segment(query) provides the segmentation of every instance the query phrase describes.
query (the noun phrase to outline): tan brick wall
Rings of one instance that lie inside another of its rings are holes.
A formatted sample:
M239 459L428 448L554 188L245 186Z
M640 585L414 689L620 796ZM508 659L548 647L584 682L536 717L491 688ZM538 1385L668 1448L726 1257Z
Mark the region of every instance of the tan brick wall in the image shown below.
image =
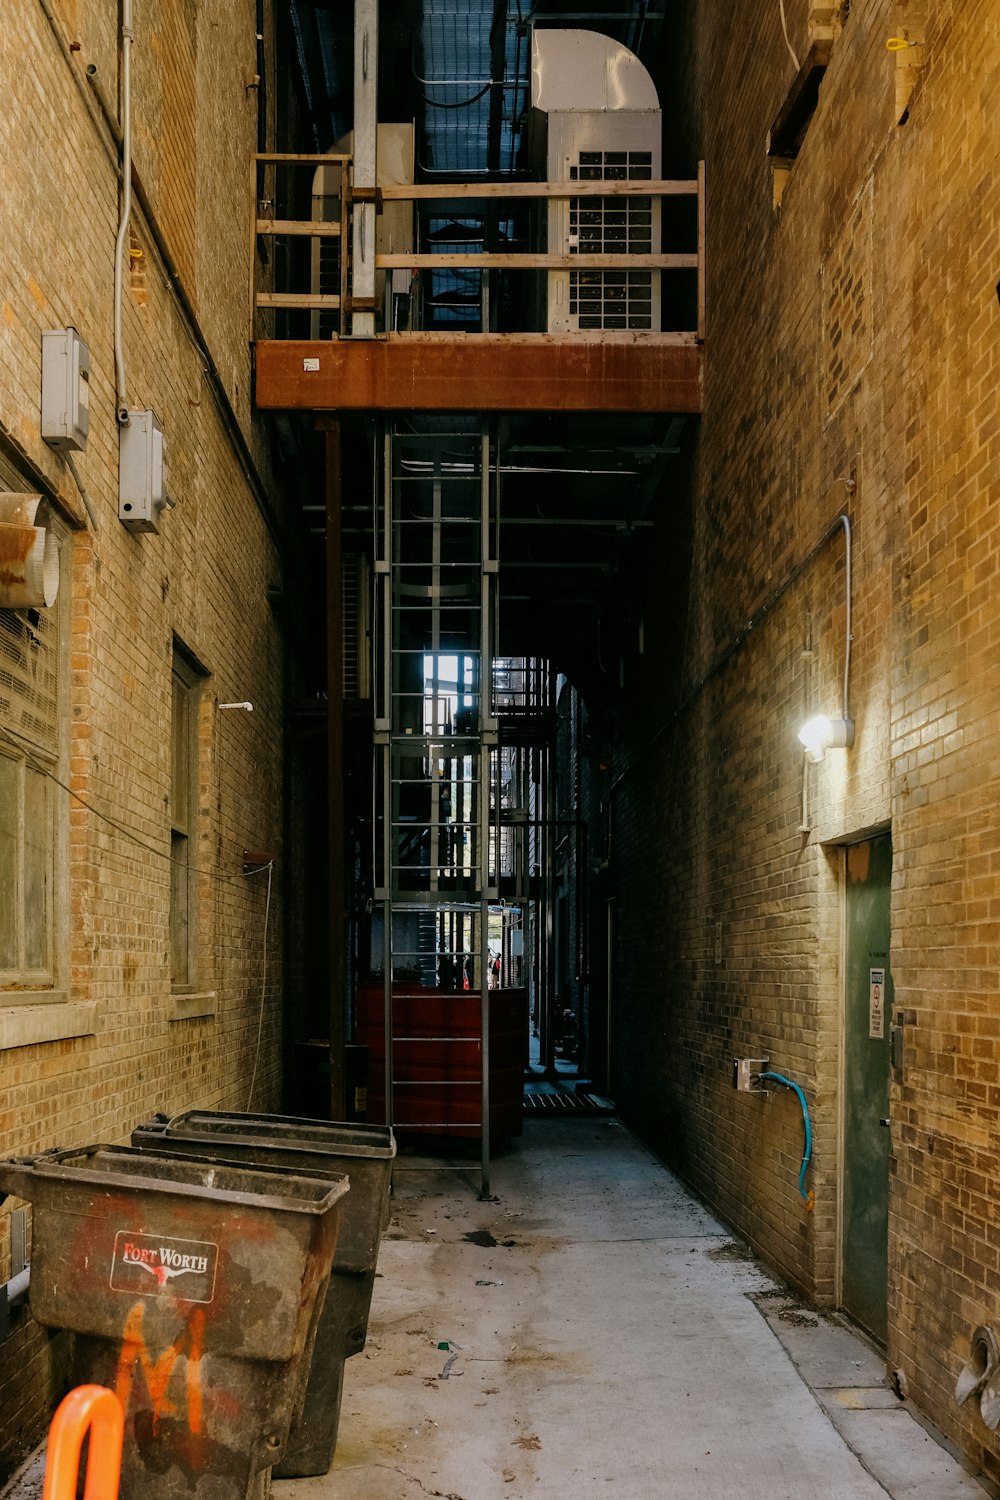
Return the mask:
M124 344L130 405L155 409L167 436L170 491L176 502L157 536L131 536L117 521L117 449L113 341L113 262L118 200L114 150L73 77L94 61L107 98L115 100L115 0L78 0L55 7L64 39L80 47L67 62L36 0L13 0L6 24L17 45L1 48L0 192L0 444L79 521L84 514L71 475L39 436L40 332L73 323L92 356L90 443L77 463L98 515L99 530L75 530L66 549L62 596L70 615L66 741L62 771L66 902L60 986L73 1035L0 1049L0 1156L98 1140L121 1141L148 1112L195 1106L247 1108L261 1034L252 1105L274 1108L280 1104L282 876L281 819L282 649L266 590L280 579L280 560L145 221L137 209L132 232L143 255L126 276ZM249 424L250 374L246 319L248 163L256 142L256 99L244 86L254 71L254 3L194 7L189 0L154 0L137 8L134 91L137 168L184 287L201 320L207 348L252 445L262 446ZM194 998L171 993L168 933L171 660L175 637L206 671L199 724L200 778L195 836L199 970ZM0 1472L7 1471L39 1434L59 1372L50 1337L27 1322L0 1349ZM65 1009L35 1004L2 1011L3 1035L22 1040ZM244 848L273 850L279 858L268 905L267 875L242 876ZM0 1278L9 1273L8 1202L0 1212ZM217 702L252 701L253 713L218 712Z
M822 1303L838 1300L841 1050L841 843L887 825L894 845L892 961L897 1004L907 1015L905 1071L893 1088L888 1365L903 1369L916 1402L995 1479L1000 1477L1000 1442L951 1393L975 1323L1000 1323L1000 1268L995 1241L1000 1129L997 876L1000 833L994 748L999 712L996 503L1000 493L997 398L1000 183L990 106L1000 82L1000 42L994 5L855 3L837 39L814 117L776 213L764 140L794 73L772 0L738 8L699 6L664 52L664 97L676 100L686 151L707 158L709 264L705 412L694 441L694 481L671 494L637 583L660 620L649 631L683 655L677 679L664 684L656 655L626 660L628 699L614 791L618 1098L722 1214L794 1282ZM839 531L768 610L761 612L844 508L854 524L851 695L857 742L807 773L809 833L801 833L803 782L795 728L816 707L839 709L845 634L844 540ZM730 1089L731 1057L763 1054L807 1089L814 1125L813 1212L797 1196L802 1120L793 1095L750 1101ZM803 53L808 40L803 8L788 8L793 44ZM885 44L899 34L923 49L903 56Z

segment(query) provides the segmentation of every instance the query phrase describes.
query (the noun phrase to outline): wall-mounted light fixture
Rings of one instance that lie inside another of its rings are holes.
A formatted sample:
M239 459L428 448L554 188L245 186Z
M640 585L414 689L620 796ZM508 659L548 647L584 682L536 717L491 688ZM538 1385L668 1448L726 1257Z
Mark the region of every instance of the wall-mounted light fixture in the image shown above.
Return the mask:
M811 763L817 763L823 760L827 750L833 748L850 748L854 741L854 724L850 718L832 718L822 714L811 717L799 730L798 737L804 748L806 757Z
M812 716L798 732L798 737L804 748L806 760L813 764L823 760L828 749L849 748L854 744L854 723L849 711L849 688L852 634L851 529L848 517L842 514L834 525L843 525L846 548L845 571L846 604L845 609L845 653L843 677L841 714L838 718L820 714Z

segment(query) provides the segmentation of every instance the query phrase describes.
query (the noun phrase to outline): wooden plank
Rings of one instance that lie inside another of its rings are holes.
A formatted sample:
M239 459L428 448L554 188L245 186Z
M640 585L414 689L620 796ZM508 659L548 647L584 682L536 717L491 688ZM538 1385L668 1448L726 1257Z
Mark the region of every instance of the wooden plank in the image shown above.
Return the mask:
M448 184L382 184L380 190L384 202L391 201L494 199L564 199L581 197L694 196L698 191L697 180L632 180L508 182L495 182Z
M282 234L314 237L329 236L339 236L341 232L340 221L311 221L259 219L256 225L256 232L263 235Z
M706 239L705 163L703 159L699 162L698 175L698 250L697 255L698 267L697 290L697 333L699 342L704 342L706 319L706 264L705 259Z
M257 307L267 307L293 309L340 308L340 298L334 294L258 293L256 297Z
M343 164L351 161L350 154L324 153L252 153L251 161L267 164L271 163L332 164Z
M249 176L249 215L248 228L249 232L248 301L249 340L252 345L256 337L256 309L255 294L258 270L257 265L257 246L255 227L258 208L257 171L256 162L252 159Z
M580 271L603 270L621 270L628 271L697 268L698 254L603 254L569 253L563 254L474 252L447 254L398 252L376 255L376 268L439 269L452 268L534 270L562 269Z
M544 335L394 335L383 340L259 341L256 346L256 405L262 409L336 410L507 411L598 411L689 413L701 411L702 350L688 337L601 334L593 339Z

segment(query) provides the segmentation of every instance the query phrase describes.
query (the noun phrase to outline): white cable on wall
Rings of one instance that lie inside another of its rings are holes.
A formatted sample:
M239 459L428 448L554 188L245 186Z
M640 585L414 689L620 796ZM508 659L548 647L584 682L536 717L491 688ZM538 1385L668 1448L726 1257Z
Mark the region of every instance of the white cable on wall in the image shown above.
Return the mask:
M784 0L778 0L782 27L785 42L797 73L800 69L800 63L798 57L793 48L788 35L787 23L785 9Z
M130 223L132 195L131 164L131 50L133 41L131 0L123 0L121 36L122 58L121 123L122 135L122 204L115 251L114 274L114 349L117 390L117 411L119 424L128 423L128 411L126 391L126 377L122 333L122 309L125 247Z

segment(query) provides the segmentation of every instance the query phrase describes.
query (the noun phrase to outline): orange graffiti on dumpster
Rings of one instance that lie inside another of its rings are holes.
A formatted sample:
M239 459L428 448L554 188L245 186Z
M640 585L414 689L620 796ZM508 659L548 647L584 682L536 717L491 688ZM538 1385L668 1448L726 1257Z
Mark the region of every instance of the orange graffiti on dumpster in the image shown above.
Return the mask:
M185 1382L186 1425L190 1434L199 1435L202 1429L203 1399L201 1372L205 1316L201 1308L193 1310L174 1342L155 1359L143 1335L143 1319L146 1303L141 1301L132 1307L125 1325L115 1384L115 1392L127 1411L137 1367L144 1377L150 1400L154 1428L159 1418L176 1414L176 1402L168 1398L167 1391L176 1365L182 1357L186 1359Z

